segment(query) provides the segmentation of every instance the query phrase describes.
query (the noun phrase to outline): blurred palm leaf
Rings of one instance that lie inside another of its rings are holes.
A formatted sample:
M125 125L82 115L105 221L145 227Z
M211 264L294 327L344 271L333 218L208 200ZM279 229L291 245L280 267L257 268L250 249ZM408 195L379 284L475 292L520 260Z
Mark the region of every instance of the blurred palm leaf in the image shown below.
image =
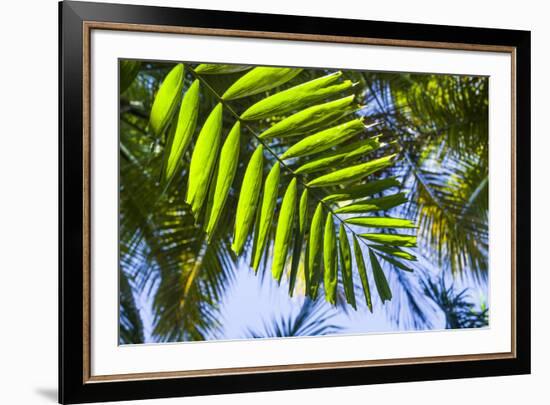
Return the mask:
M365 98L373 107L372 115L383 117L384 130L399 134L398 139L403 159L398 161L394 167L395 173L403 177L403 184L412 191L408 204L404 205L401 214L416 221L418 225L420 248L439 267L446 267L454 274L460 274L469 269L479 281L485 279L488 267L487 255L488 245L488 78L445 75L395 74L365 74L364 79L369 90Z
M337 313L334 309L319 300L311 300L306 297L298 313L297 314L277 315L268 320L264 319L262 327L254 328L249 328L245 331L244 338L270 338L285 337L308 336L317 336L337 333L342 328L337 323L331 322Z

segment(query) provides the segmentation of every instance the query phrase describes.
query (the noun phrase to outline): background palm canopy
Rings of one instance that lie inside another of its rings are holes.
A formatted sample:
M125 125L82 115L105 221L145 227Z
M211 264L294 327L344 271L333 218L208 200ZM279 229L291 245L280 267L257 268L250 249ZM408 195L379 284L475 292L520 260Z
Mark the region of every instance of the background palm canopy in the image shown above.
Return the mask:
M488 324L486 305L478 311L464 290L457 292L444 284L447 276L466 284L486 289L488 238L488 87L486 78L452 76L205 64L120 61L120 178L119 189L120 281L120 343L131 343L200 340L224 337L223 303L231 289L237 288L240 271L256 272L259 281L286 290L288 300L298 300L299 310L285 315L277 313L260 324L244 328L242 337L272 337L327 334L342 331L336 316L354 310L383 311L400 328L431 328L437 315L446 319L445 327L478 327Z

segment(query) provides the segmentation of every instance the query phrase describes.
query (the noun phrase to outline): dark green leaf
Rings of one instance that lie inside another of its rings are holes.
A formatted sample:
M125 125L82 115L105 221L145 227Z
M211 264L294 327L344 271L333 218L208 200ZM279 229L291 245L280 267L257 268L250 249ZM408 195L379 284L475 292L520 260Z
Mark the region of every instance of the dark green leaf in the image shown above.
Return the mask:
M404 193L398 193L387 196L379 198L374 198L368 199L358 203L353 203L337 209L336 208L335 213L366 213L374 211L385 210L392 208L407 202L407 198L406 198Z
M307 261L306 276L306 288L309 295L312 299L316 299L318 293L318 289L321 276L322 252L323 228L323 208L322 203L318 203L312 221L309 234L309 240L306 257Z
M393 256L406 260L412 261L416 261L417 259L415 256L397 247L393 247L382 245L368 245L372 248Z
M407 247L416 247L416 235L385 234L371 233L366 233L357 235L373 242L379 243L396 246Z
M363 157L370 152L384 146L385 144L379 142L379 136L359 141L347 146L339 148L335 151L321 155L320 157L304 164L294 171L298 174L303 173L310 173L336 167L334 166L353 162Z
M330 148L346 141L365 130L365 126L362 119L355 119L342 124L338 125L309 136L301 140L285 151L281 157L283 160L291 158L306 156L324 151Z
M141 62L134 60L120 60L120 81L119 88L120 94L124 93L132 83L139 72L141 67Z
M216 74L228 74L240 72L247 70L251 68L251 66L242 65L222 64L201 64L194 69L196 73L203 75Z
M376 287L382 302L383 303L388 300L391 300L392 294L385 275L382 269L376 256L373 251L369 249L369 255Z
M367 273L361 248L355 235L353 235L354 251L355 258L358 270L363 288L366 304L370 312L372 313L373 309L371 295Z
M342 278L346 300L356 310L356 303L353 280L352 270L352 266L351 251L347 235L343 223L341 223L339 230L339 236L340 260L342 272Z
M413 269L405 265L399 261L388 256L384 255L380 255L382 258L395 267L402 270L409 272L413 272Z

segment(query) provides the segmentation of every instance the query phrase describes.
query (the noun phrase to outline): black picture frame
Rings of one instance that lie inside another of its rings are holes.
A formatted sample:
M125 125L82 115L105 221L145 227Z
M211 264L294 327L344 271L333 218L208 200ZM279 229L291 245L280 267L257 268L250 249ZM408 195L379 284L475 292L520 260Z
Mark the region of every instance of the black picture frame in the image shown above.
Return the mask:
M522 374L530 372L530 165L530 31L525 31L310 17L111 4L73 2L60 2L59 7L59 219L59 403L76 403L232 393L388 383L398 382ZM176 377L114 381L86 381L84 358L86 321L84 314L87 309L84 302L85 278L83 271L85 231L83 223L86 202L83 191L88 187L84 174L86 163L83 157L85 150L83 139L85 91L84 62L84 26L86 22L101 22L159 26L190 27L226 30L249 31L395 40L511 47L515 49L515 126L516 140L514 157L517 162L514 193L515 249L516 282L515 287L515 356L509 358L473 359L462 361L392 365L203 376L190 378Z

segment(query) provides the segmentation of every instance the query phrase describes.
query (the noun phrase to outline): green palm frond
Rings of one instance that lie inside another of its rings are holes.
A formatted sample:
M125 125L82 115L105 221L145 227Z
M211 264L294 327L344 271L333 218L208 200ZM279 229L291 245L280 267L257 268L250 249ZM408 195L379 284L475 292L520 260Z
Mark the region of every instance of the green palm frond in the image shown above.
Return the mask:
M300 69L258 67L246 71L227 88L216 91L209 81L213 74L202 75L187 64L185 68L195 83L200 83L201 93L208 93L217 100L216 107L206 114L206 122L196 122L197 116L188 114L187 109L196 109L185 92L181 94L172 90L184 85L174 81L174 77L188 80L179 74L182 64L177 64L167 75L152 105L167 107L152 109L150 118L156 137L167 135L163 156L169 166L179 168L161 179L166 185L178 179L178 191L172 187L167 193L176 196L186 189L186 204L180 210L192 213L197 230L209 229L208 235L197 236L205 245L199 245L199 251L208 250L210 241L221 235L227 241L227 235L215 227L205 227L213 216L227 216L231 202L237 205L232 248L237 255L246 254L253 234L257 234L262 223L259 207L263 198L276 201L270 235L266 243L256 249L255 254L261 257L271 246L273 255L272 274L278 280L292 264L292 260L300 260L306 253L300 255L292 249L309 250L311 216L301 219L305 229L298 229L299 197L307 190L312 204L318 204L319 214L327 224L323 231L325 243L334 247L325 251L323 263L330 263L332 275L323 278L331 281L324 289L327 300L335 305L335 286L342 271L340 264L347 261L338 260L338 236L330 217L345 228L343 235L354 234L368 250L370 266L375 276L377 290L385 301L392 296L379 260L382 256L377 246L387 247L386 255L393 256L393 267L402 271L401 257L392 250L417 246L414 232L398 233L390 231L401 226L397 223L372 221L368 226L371 232L358 232L338 213L338 209L360 203L366 205L354 213L361 218L377 217L387 209L367 191L355 193L349 202L322 200L346 187L359 190L385 169L393 165L396 157L393 144L379 141L371 126L365 126L358 118L354 94L346 95L331 90L324 93L310 81L275 91L300 76ZM334 159L329 166L309 173L297 174L295 168L307 162L311 163L328 158ZM280 165L282 182L276 189L264 187L265 174L276 165ZM276 120L251 118L246 121L236 112L240 109L254 112L253 117L263 117L263 110L280 114ZM220 154L221 150L238 141L246 145L244 153ZM371 157L359 152L348 159L351 145L362 148L365 141L370 142ZM349 149L347 156L334 158L335 148L344 146ZM179 128L192 128L196 125L201 128L191 137ZM331 79L340 75L330 72L330 88L340 84ZM344 81L340 89L349 94L351 87ZM237 123L239 134L229 138L229 128L236 130ZM250 97L258 101L248 106L242 101ZM171 107L183 99L179 113ZM232 178L235 169L244 176ZM305 293L314 298L315 293L309 288ZM266 92L273 92L266 97L258 97ZM294 241L303 238L304 246ZM182 174L187 177L185 183L181 182ZM295 109L288 112L289 103ZM184 161L190 154L190 164ZM182 141L190 147L181 147ZM393 194L401 199L403 194ZM312 92L322 95L313 97Z

